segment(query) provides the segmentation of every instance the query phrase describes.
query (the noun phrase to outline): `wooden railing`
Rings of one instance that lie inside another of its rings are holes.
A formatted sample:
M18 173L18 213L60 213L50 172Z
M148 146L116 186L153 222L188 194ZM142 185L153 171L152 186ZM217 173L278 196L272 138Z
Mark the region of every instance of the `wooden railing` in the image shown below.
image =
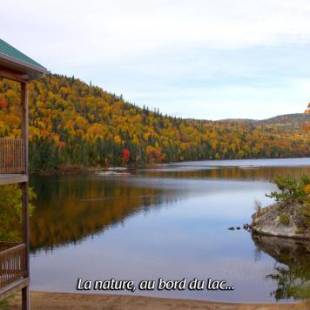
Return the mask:
M25 151L24 144L22 139L4 138L0 138L0 174L17 174L24 173L25 169L25 157L24 155Z
M25 249L26 249L25 244L7 243L0 243L0 290L13 283L18 280L22 279L26 274L26 263L25 258L26 260Z

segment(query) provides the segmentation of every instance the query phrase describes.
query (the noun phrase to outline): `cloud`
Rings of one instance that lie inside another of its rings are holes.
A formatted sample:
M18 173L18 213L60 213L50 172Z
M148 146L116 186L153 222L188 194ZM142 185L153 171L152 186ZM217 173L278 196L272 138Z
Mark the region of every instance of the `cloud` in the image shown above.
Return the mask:
M5 37L15 37L14 41L28 42L34 45L27 49L36 50L51 58L59 54L58 61L69 63L82 61L90 63L114 61L166 48L181 48L185 46L216 48L240 48L261 45L280 44L284 42L301 42L308 41L310 37L310 2L306 0L246 0L220 0L216 1L210 0L174 1L152 0L145 1L141 0L111 0L74 1L50 0L46 1L34 0L25 2L21 0L3 0L1 5L0 20L1 29L5 29Z
M309 80L310 66L307 61L310 41L310 2L306 0L190 0L94 0L90 1L56 0L2 0L0 14L0 26L2 38L19 48L55 72L78 76L117 93L123 93L126 98L141 105L145 104L158 107L162 110L170 112L176 111L183 116L192 116L193 110L188 108L188 104L196 104L201 111L195 114L210 118L234 116L237 110L243 116L256 114L260 118L276 111L269 108L264 114L260 105L274 103L273 107L279 107L281 101L283 111L292 111L294 103L298 102L298 109L303 105L308 89L304 82ZM221 111L214 106L224 107ZM247 101L251 108L245 108ZM230 108L237 105L240 109Z

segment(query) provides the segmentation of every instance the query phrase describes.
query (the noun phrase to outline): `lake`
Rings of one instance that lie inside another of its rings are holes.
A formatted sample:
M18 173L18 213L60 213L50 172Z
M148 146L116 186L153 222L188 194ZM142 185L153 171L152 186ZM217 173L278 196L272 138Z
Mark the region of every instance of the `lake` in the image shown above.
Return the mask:
M287 175L298 176L310 173L310 158L302 159L282 159L186 162L160 165L155 168L130 171L130 175L90 175L47 177L32 177L31 183L37 194L36 207L31 220L31 256L32 290L74 292L78 278L93 280L110 279L134 280L137 284L142 279L156 280L160 278L174 280L198 278L204 280L209 278L223 280L234 287L234 291L136 291L134 295L140 295L238 302L285 302L310 296L310 245L297 241L266 237L256 238L243 229L231 231L228 227L250 223L256 200L264 206L272 202L264 195L276 188L270 181L277 175Z

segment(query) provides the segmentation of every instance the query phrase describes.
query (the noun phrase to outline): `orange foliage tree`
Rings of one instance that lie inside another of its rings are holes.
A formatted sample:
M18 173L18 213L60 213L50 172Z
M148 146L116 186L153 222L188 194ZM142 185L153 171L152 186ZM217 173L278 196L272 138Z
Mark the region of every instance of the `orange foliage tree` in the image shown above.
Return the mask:
M157 111L151 111L147 107L141 108L124 101L122 97L110 94L98 87L89 85L76 78L50 74L38 81L34 81L29 84L30 138L30 167L32 171L52 170L67 166L90 166L140 164L188 160L286 157L310 156L310 137L303 129L309 122L310 114L302 114L295 116L283 116L264 121L245 121L239 120L217 121L195 120L165 116ZM19 88L17 83L0 79L0 137L7 136L17 137L20 133Z

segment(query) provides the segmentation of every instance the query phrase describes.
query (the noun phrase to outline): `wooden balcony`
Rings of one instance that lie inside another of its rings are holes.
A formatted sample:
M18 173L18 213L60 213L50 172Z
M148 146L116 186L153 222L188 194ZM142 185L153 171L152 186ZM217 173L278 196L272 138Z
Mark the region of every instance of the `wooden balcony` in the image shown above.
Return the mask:
M0 138L0 185L16 183L27 182L27 177L25 173L26 168L25 167L25 150L24 143L22 139L7 138Z
M27 86L29 81L38 78L47 73L46 69L4 41L0 39L0 77L19 82L20 83L21 115L21 139L0 138L0 185L15 183L21 183L20 186L22 194L21 201L22 208L23 244L19 245L6 244L2 244L0 248L0 299L16 289L21 289L22 297L22 310L30 310L29 281L29 218L28 195L28 116L28 90Z
M3 297L6 293L11 291L14 289L25 287L28 283L27 275L26 270L26 248L25 244L12 243L4 242L0 242L0 296Z

